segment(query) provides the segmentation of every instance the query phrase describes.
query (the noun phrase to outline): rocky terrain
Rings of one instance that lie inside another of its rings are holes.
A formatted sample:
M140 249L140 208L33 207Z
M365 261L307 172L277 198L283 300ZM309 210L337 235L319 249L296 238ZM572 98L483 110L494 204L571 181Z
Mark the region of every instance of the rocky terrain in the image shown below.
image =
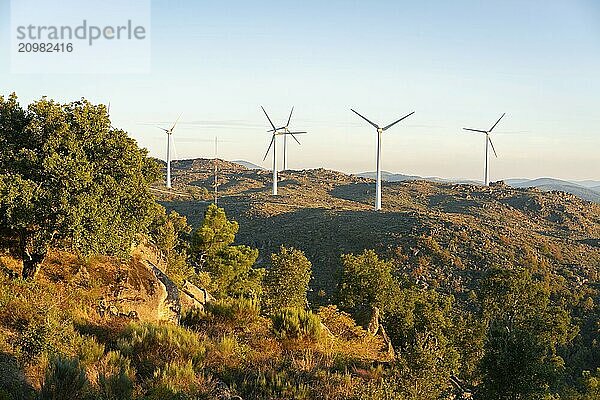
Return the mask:
M271 197L271 172L262 170L250 170L238 164L218 160L219 178L219 206L240 223L238 242L259 248L262 262L283 243L304 250L314 265L313 300L325 300L334 294L340 266L339 254L371 248L396 261L398 269L407 269L423 286L434 286L458 294L468 291L481 271L493 266L520 264L546 264L575 287L596 273L600 265L600 206L564 192L544 192L535 188L514 188L499 182L488 188L476 185L435 183L426 181L394 182L385 183L383 189L383 212L373 212L374 180L322 169L280 172L279 196ZM174 189L169 193L157 186L156 193L162 204L185 215L194 227L201 221L206 205L212 201L214 163L210 160L198 159L174 162Z

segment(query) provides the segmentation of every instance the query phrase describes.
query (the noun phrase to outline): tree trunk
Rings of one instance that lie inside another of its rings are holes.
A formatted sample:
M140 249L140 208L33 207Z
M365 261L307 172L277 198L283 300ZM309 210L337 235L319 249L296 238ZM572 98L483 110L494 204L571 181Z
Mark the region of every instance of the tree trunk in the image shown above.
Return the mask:
M22 275L23 279L35 279L41 263L44 259L46 255L24 253L22 261L23 262Z
M31 246L32 242L31 238L27 234L22 232L20 236L21 257L23 265L22 270L22 275L23 279L35 279L40 266L46 255L46 251L30 251Z

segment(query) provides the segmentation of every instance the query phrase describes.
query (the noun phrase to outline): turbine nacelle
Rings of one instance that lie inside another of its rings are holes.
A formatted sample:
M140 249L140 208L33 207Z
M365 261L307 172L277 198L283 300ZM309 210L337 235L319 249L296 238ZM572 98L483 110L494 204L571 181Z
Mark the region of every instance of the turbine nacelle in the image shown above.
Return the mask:
M503 113L501 116L494 124L489 130L484 130L468 128L464 128L462 129L468 131L473 132L482 133L486 135L486 144L487 146L488 141L491 146L495 156L497 158L498 156L492 141L490 135L494 128L495 128L505 115L507 113Z

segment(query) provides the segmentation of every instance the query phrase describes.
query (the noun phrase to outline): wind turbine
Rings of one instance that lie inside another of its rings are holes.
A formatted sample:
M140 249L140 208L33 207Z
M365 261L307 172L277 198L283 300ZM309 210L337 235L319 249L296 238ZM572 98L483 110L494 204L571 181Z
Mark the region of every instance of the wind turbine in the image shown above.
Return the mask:
M263 106L261 107L270 124L272 129L267 131L272 133L272 138L269 146L262 161L264 161L268 155L272 146L273 148L273 179L272 194L277 196L277 184L278 180L277 173L277 165L276 136L284 136L284 139L287 135L291 135L295 139L298 144L300 144L299 140L293 135L298 134L302 134L307 132L291 132L288 128L292 113L290 113L287 126L280 128L276 128ZM293 107L292 110L293 113Z
M276 129L269 130L268 132L272 132L279 131L283 136L283 171L286 171L288 169L287 158L287 136L290 135L295 139L298 144L300 144L299 140L293 135L298 134L304 134L308 132L292 132L288 129L290 124L292 115L294 111L294 107L292 107L288 120L286 125L280 128Z
M167 154L166 165L167 163L166 170L166 187L171 189L171 170L170 166L171 162L170 145L171 141L171 137L176 126L182 114L180 114L176 121L170 129L163 128L158 126L157 127L162 130L167 134Z
M382 133L398 123L403 120L414 114L414 111L401 118L394 122L384 127L383 128L368 119L353 109L350 110L366 121L371 125L377 130L377 144L376 167L376 189L375 210L377 211L381 210L381 147Z
M485 186L489 186L490 181L489 176L489 148L490 144L495 156L498 157L495 149L490 137L490 134L495 127L497 126L500 121L505 115L505 113L503 113L493 126L488 130L482 130L466 128L463 128L464 130L469 131L481 133L485 134L485 163L484 178L484 182Z

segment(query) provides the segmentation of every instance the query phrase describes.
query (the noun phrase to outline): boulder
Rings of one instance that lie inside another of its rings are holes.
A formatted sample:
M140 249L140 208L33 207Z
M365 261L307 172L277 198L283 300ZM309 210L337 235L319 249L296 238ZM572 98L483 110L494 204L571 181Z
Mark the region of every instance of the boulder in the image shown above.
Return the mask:
M182 288L180 292L180 300L182 307L187 308L196 308L203 309L206 303L213 301L215 300L206 289L199 288L189 281L185 281Z
M98 302L98 313L104 317L119 317L149 322L157 322L161 321L178 322L180 314L180 307L179 292L176 285L162 272L164 268L164 261L158 252L146 244L141 244L133 251L132 259L128 264L116 263L114 259L107 257L97 257L84 273L93 280L105 282L107 287Z

